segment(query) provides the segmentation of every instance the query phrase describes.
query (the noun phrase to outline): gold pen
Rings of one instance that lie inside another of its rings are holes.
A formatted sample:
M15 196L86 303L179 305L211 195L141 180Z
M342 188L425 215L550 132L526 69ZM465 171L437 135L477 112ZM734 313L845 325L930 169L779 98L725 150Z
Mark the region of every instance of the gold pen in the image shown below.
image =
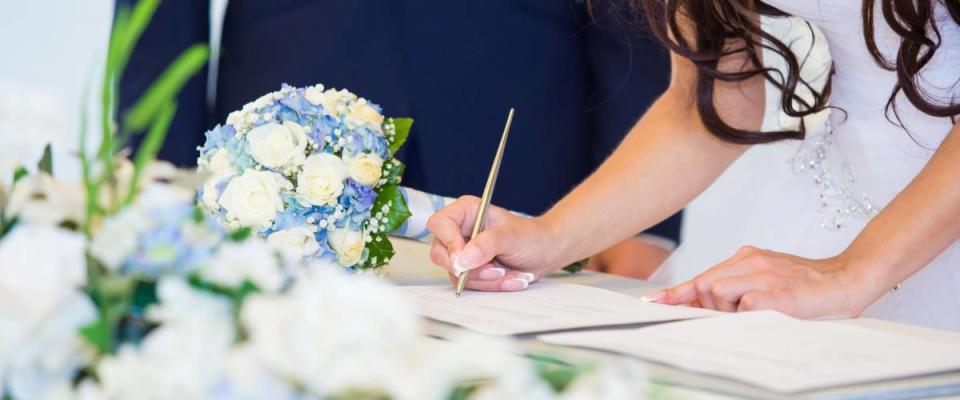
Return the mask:
M472 229L471 236L471 240L477 236L483 229L483 222L492 197L505 148L514 114L514 109L510 108L508 116L495 157L493 161L481 199L475 222ZM468 279L469 271L464 271L459 274L455 290L456 296L460 297L467 283Z

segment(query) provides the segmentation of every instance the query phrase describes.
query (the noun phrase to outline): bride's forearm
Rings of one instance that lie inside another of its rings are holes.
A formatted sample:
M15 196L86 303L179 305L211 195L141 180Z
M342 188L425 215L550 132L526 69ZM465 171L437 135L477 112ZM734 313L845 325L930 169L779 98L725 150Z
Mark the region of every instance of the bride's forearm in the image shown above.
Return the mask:
M745 146L724 143L710 134L700 121L689 98L668 92L658 100L635 126L616 150L599 169L542 217L543 222L555 233L564 264L590 256L629 236L648 228L676 212L706 188L745 150Z
M840 257L870 291L871 298L876 299L930 262L960 237L960 124L957 124L927 164L908 186L887 205L867 226Z

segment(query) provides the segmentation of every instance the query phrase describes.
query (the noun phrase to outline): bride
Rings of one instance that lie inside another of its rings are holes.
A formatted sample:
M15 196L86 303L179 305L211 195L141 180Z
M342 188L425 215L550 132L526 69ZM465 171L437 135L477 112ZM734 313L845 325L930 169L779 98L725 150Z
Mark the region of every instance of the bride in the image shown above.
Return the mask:
M714 199L711 213L692 216L701 225L723 220L711 237L688 235L684 243L651 279L674 287L647 295L649 301L732 311L773 309L802 318L842 318L862 315L960 331L960 125L952 123L960 113L960 2L955 0L767 1L641 0L644 12L655 33L672 51L672 83L607 161L590 177L541 217L523 218L496 207L488 212L483 233L466 243L479 203L476 197L464 197L435 214L428 223L436 238L430 255L453 275L470 270L469 290L520 291L541 276L605 248L671 215L708 189L731 165L752 177L733 191L704 194ZM755 144L779 158L746 172L737 160Z

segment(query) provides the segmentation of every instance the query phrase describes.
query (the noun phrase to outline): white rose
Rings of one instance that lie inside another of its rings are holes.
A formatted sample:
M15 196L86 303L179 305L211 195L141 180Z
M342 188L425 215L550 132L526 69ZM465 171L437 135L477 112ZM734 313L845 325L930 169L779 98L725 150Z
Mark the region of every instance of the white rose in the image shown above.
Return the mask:
M312 104L314 105L318 105L322 104L323 90L323 85L317 85L315 86L307 87L304 92L304 98Z
M221 180L221 179L215 176L210 176L204 183L202 191L201 200L202 204L209 210L213 211L217 211L221 208L219 202L220 194L217 185Z
M220 195L217 185L224 179L234 176L236 173L236 169L229 159L230 153L228 149L222 148L215 151L210 157L201 159L198 166L200 171L210 173L209 177L204 181L201 199L202 204L209 210L214 211L219 210L220 206L218 202Z
M309 256L317 252L320 247L318 242L316 241L314 232L307 228L301 226L275 232L268 236L267 243L276 249L299 258L300 257Z
M380 157L374 154L361 154L347 159L346 163L349 175L352 179L361 184L367 186L373 186L377 184L381 177L383 161Z
M283 124L270 123L256 127L247 134L251 156L259 163L269 168L281 169L294 165L298 165L303 162L307 140L304 128L298 124L286 120Z
M338 228L328 232L328 242L333 250L337 252L337 261L342 265L346 267L352 266L360 262L366 244L364 232L360 231L356 231L345 228Z
M340 105L357 98L357 96L347 90L342 90L330 89L322 93L322 95L315 99L317 103L321 104L326 112L333 115L337 115Z
M378 112L364 99L361 99L349 107L348 113L348 117L359 124L368 124L373 129L379 132L380 131L385 117Z
M236 132L240 132L247 126L246 119L246 114L242 111L234 111L227 115L226 123L233 126L238 131Z
M346 175L345 166L341 158L329 153L321 153L307 158L298 177L297 192L302 200L312 205L319 206L335 203L342 192Z
M284 203L280 195L280 191L290 189L291 183L277 173L267 171L247 170L241 176L232 178L225 188L219 199L219 203L227 212L228 217L236 220L240 225L261 228L270 226L279 211L283 211Z
M236 170L230 159L230 151L224 147L216 150L213 154L206 158L202 158L199 163L199 169L204 172L208 173L212 176L221 178L235 175Z

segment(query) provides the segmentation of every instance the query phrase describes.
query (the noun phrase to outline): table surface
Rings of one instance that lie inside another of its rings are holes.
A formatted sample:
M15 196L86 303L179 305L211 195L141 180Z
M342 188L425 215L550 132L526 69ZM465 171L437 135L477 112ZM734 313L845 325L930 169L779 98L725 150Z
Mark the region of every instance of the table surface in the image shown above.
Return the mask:
M868 384L788 395L774 393L749 385L728 379L688 372L657 363L645 362L649 368L651 379L656 383L668 386L671 393L686 399L758 398L766 399L775 398L789 399L800 398L874 398L880 395L887 399L919 398L948 395L960 397L960 371L938 375ZM429 260L429 246L423 243L404 239L392 239L397 254L386 270L388 277L398 285L450 283L446 273ZM588 271L576 274L558 273L544 278L556 282L581 284L610 290L637 297L657 288L644 281ZM832 322L847 324L939 342L947 346L960 346L960 334L912 326L874 319L859 318ZM619 358L626 356L584 349L555 347L536 340L535 335L517 337L527 351L548 351L573 360L587 363ZM462 328L428 320L427 327L428 334L442 338Z

